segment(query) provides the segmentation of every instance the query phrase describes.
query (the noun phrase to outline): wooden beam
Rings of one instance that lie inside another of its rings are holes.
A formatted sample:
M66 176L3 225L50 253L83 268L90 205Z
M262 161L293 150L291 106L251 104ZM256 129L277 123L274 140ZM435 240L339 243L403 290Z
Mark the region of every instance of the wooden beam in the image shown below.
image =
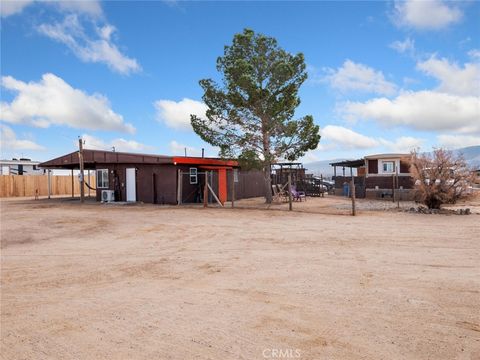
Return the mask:
M204 206L205 208L208 207L208 173L209 172L205 171L205 176L204 193Z
M350 191L352 202L352 216L355 216L356 214L355 194L355 186L353 176L350 182L350 183L351 190Z
M48 199L52 198L51 197L51 170L49 169L47 170L48 182Z
M183 183L182 173L180 169L178 170L177 183L177 205L181 205L182 203L182 181Z
M223 205L213 190L207 182L207 184L208 188L211 192L214 198L217 202L219 205L223 207Z
M84 170L83 151L83 139L79 137L79 152L78 154L79 158L80 176L79 174L80 190L80 199L81 203L84 203L84 197L85 193L84 184Z

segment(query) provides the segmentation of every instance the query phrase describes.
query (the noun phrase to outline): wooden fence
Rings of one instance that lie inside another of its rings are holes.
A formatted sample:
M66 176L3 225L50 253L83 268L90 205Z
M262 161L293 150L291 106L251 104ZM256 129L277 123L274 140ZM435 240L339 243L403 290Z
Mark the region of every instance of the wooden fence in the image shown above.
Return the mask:
M37 191L39 196L48 196L48 175L0 175L0 197L31 197L35 196ZM51 195L72 195L72 179L73 181L73 192L76 196L80 194L80 184L77 175L71 176L65 176L51 175ZM88 174L85 172L85 180L89 183L91 187L95 188L96 184L94 175L91 175L89 180ZM88 195L89 191L88 187L85 185L85 195ZM95 190L90 190L90 195L95 196Z

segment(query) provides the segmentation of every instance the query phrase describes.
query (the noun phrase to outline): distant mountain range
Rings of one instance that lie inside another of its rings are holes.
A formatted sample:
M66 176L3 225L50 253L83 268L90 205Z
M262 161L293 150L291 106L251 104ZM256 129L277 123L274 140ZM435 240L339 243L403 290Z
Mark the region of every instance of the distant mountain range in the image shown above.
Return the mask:
M306 163L303 165L307 169L307 173L311 173L319 175L321 174L325 177L329 177L333 176L333 167L329 165L330 163L345 160L347 159L331 159L329 160L324 160ZM480 168L480 145L474 146L466 147L454 150L454 152L462 154L465 159L470 166L476 168ZM357 157L361 159L361 156Z
M476 145L478 146L474 146L466 147L455 150L455 152L462 154L465 159L469 165L478 169L480 169L480 145Z

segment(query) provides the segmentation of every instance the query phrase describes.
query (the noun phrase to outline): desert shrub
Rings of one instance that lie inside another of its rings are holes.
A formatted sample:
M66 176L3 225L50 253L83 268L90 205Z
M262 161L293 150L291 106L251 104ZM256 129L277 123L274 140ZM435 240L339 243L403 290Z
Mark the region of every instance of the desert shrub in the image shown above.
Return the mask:
M471 193L470 189L474 179L474 175L464 159L463 156L444 149L435 149L433 152L428 154L415 152L412 153L410 171L415 182L416 200L422 203L431 209L439 209L443 204L454 203L460 199L468 197Z

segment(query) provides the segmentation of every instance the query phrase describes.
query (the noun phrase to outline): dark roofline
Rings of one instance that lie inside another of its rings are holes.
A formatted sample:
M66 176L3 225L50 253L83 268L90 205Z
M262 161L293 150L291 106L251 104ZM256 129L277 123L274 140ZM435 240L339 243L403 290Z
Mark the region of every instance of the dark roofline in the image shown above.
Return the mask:
M234 165L232 160L227 160L218 158L196 157L188 157L145 154L97 150L88 149L84 149L83 153L84 163L84 169L95 169L97 164L148 164L152 165L159 164L174 164L177 162L182 163L184 158L194 165L196 158L201 164L222 165L227 165L234 166L238 165L236 161ZM78 151L70 153L39 164L40 167L54 169L79 169L79 162Z
M347 160L331 163L329 164L332 166L339 166L346 167L357 168L365 165L365 160L363 159L357 159L355 160Z
M288 166L299 165L303 165L303 163L299 162L279 162L277 163L273 163L270 165L275 166Z

